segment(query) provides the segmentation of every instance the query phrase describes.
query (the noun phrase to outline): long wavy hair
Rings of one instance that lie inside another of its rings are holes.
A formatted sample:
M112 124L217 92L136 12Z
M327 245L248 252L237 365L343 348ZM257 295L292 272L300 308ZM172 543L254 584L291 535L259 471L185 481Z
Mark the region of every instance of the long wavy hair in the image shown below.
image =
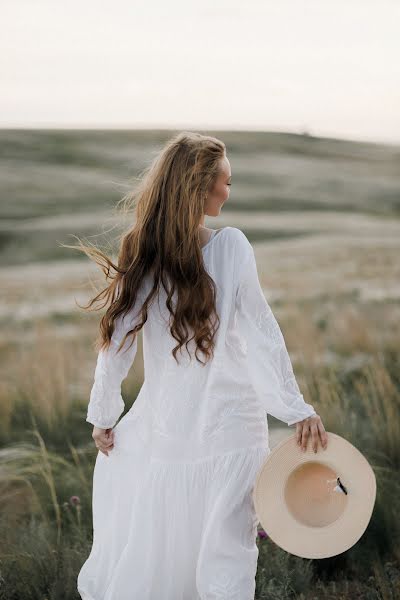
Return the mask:
M132 342L147 320L148 308L153 299L159 293L161 283L166 292L166 305L170 313L170 332L177 342L172 352L174 359L184 344L189 354L188 343L193 339L196 345L195 356L200 363L204 364L196 354L201 351L207 361L214 353L214 335L220 325L215 302L216 288L215 283L205 269L200 242L200 225L205 209L206 198L220 172L220 162L226 154L225 144L215 137L184 131L168 140L151 164L141 172L136 185L119 202L124 212L133 217L133 225L121 234L118 257L116 264L102 251L91 243L85 244L79 239L79 246L64 245L83 251L100 266L106 276L106 286L82 309L89 310L96 303L100 304L95 310L107 308L100 321L99 336L96 340L96 350L107 349L110 345L116 319L122 318L136 303L143 279L150 273L154 279L152 289L142 303L140 316L135 325L124 337L117 351L123 347L128 337L132 337ZM175 292L177 299L175 307L171 301Z

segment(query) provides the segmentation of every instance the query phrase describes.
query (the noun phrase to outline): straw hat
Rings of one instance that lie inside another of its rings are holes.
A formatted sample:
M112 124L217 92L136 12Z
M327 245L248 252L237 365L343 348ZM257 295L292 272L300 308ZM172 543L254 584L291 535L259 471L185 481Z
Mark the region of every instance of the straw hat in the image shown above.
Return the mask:
M328 431L328 444L325 451L319 444L317 454L313 451L310 438L305 452L296 443L295 434L280 442L269 454L257 475L253 491L254 506L260 522L269 537L284 550L298 556L306 558L326 558L342 553L356 543L364 532L370 520L376 497L376 480L372 468L362 453L344 438Z

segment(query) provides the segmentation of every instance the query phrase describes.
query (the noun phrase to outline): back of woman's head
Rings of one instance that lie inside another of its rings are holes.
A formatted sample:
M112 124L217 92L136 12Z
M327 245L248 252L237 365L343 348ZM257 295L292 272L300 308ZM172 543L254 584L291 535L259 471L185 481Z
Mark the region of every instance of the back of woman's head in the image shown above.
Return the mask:
M179 349L192 338L196 345L195 356L200 351L209 359L214 349L214 334L219 323L215 302L215 284L205 269L200 242L200 226L205 210L207 195L211 192L219 174L226 150L225 144L215 137L184 131L171 138L162 148L150 166L143 171L138 184L121 201L124 213L132 214L133 225L121 235L117 264L95 247L82 244L78 247L99 264L106 275L107 285L85 308L90 308L95 302L104 301L98 309L108 307L100 322L100 336L97 341L97 348L105 348L109 346L116 320L134 306L145 277L151 274L152 288L143 301L140 322L128 333L133 338L146 322L148 308L162 285L166 293L166 305L170 313L170 333L178 341L173 351L175 359Z

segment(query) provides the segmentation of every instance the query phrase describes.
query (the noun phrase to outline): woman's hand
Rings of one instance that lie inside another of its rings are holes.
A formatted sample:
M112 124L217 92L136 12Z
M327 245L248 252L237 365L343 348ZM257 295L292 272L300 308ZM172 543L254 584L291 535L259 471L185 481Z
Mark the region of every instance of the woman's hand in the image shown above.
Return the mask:
M114 432L112 428L104 429L94 426L93 429L92 436L94 440L96 447L108 457L108 450L112 449L114 445Z
M296 438L297 444L301 446L302 451L306 451L308 439L311 432L312 446L315 454L318 448L319 440L324 451L327 447L328 437L321 419L319 415L314 415L296 423Z

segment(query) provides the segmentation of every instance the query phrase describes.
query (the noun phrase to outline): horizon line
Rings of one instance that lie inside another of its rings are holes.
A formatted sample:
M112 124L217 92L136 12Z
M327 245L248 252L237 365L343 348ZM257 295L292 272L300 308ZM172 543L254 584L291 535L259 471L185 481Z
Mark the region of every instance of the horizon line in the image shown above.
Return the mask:
M16 130L41 131L116 131L120 132L125 131L179 131L202 131L207 130L217 132L275 134L296 135L294 136L322 139L352 143L364 143L376 145L400 146L400 141L374 138L342 137L335 135L320 134L314 133L306 127L302 130L278 129L246 128L218 127L208 127L200 126L196 127L176 126L159 126L109 125L105 124L99 125L81 125L77 124L73 125L11 125L4 126L0 124L0 131Z

